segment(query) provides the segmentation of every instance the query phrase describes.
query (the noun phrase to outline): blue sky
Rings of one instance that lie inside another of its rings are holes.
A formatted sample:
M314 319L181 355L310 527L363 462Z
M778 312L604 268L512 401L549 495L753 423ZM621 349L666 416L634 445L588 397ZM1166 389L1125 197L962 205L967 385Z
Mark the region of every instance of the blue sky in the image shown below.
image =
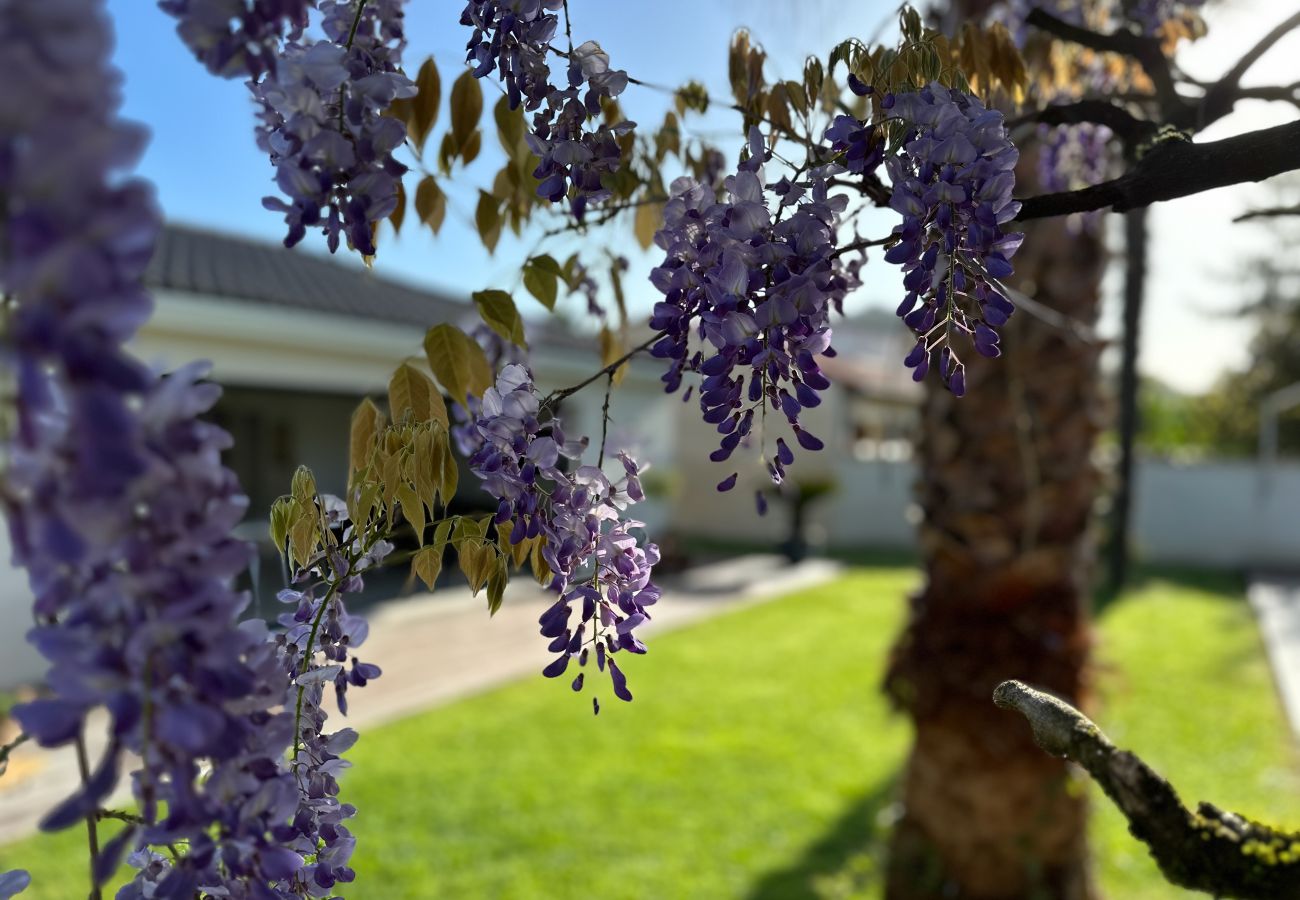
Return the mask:
M273 190L270 165L252 142L252 108L244 85L208 77L174 35L173 21L148 0L107 0L117 28L116 62L124 74L124 114L151 127L153 139L138 171L156 185L161 205L169 219L276 241L284 234L278 216L261 208L261 198ZM640 78L672 86L697 78L716 96L727 96L726 47L735 28L748 25L769 52L768 77L795 77L807 53L823 53L844 35L869 36L891 18L892 3L815 0L658 0L654 3L571 0L575 40L597 39L617 65ZM1143 351L1146 369L1186 389L1203 389L1224 366L1243 363L1246 327L1205 313L1231 306L1236 298L1226 295L1236 276L1234 254L1259 242L1259 232L1226 224L1231 215L1267 191L1229 188L1157 208L1152 217L1156 233L1155 260ZM488 186L500 160L490 137L483 153L452 189L447 221L438 239L409 226L400 238L382 237L377 267L383 274L462 294L491 286L513 288L519 265L536 243L536 235L505 236L490 257L469 225L477 186ZM1210 36L1185 56L1188 70L1209 78L1282 15L1272 0L1236 0L1213 11ZM443 74L444 92L459 69L466 32L457 22L461 0L412 0L408 8L409 62L434 54ZM851 303L855 307L895 305L898 281L891 267L877 261L866 269L866 284ZM641 278L653 263L625 234L609 235L612 247L632 258L632 303L647 310L654 292ZM631 86L622 100L631 119L657 126L671 100L664 94ZM1215 127L1215 138L1281 120L1287 112L1255 105ZM1298 48L1295 41L1280 46L1260 64L1256 81L1292 82L1288 61ZM694 126L713 137L726 138L736 125L721 111ZM865 231L884 234L892 223L883 213ZM548 244L558 256L573 245ZM1112 331L1115 318L1112 302L1105 321ZM486 84L489 105L496 99Z

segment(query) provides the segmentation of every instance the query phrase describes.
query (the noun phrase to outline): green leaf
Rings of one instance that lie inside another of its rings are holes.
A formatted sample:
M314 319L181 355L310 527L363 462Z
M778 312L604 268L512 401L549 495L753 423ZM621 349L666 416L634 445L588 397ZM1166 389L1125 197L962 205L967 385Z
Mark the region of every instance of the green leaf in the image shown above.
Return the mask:
M415 207L420 220L426 224L436 237L444 221L446 212L446 197L433 176L425 176L419 183L416 190Z
M408 362L403 362L390 378L389 388L390 411L394 422L401 422L409 409L415 422L435 421L447 429L450 423L443 398L430 378Z
M483 97L479 82L470 71L466 69L457 79L453 85L451 93L451 131L458 147L463 147L477 127L483 110Z
M412 556L412 573L418 577L425 583L428 590L432 591L441 572L445 547L445 542L440 545L436 543L420 549Z
M523 348L527 348L522 319L512 298L508 293L498 290L487 290L472 293L472 298L483 321L503 338Z
M431 55L423 63L415 81L419 93L413 99L410 120L412 131L410 136L418 150L422 148L437 120L441 99L441 87L440 76L434 59Z
M463 403L469 394L480 397L493 380L491 369L479 345L456 326L444 323L433 327L425 334L424 349L432 372L449 395L459 403Z
M482 141L482 133L481 129L475 129L468 136L460 148L460 153L462 161L467 165L473 162L477 157L481 149Z
M530 294L549 310L553 312L558 296L558 281L562 274L559 264L549 255L544 254L528 259L523 268L523 283Z

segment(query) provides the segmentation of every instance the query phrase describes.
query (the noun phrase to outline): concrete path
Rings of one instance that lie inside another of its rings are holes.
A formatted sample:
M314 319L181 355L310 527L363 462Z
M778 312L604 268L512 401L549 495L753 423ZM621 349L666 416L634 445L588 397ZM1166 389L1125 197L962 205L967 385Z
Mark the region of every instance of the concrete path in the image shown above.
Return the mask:
M1247 590L1249 602L1256 615L1279 695L1287 715L1293 734L1300 737L1300 579L1270 576L1252 577Z
M383 668L383 676L349 695L350 711L345 724L360 730L420 712L521 677L540 677L540 670L553 655L545 650L546 641L538 635L537 617L553 597L522 577L508 587L504 604L495 617L488 618L484 596L471 597L467 588L452 588L382 604L369 612L370 636L358 656ZM841 571L839 564L825 560L808 560L793 566L776 556L751 555L697 568L662 583L664 597L653 609L654 618L641 629L648 638L703 619L828 581ZM31 833L44 813L74 790L78 777L71 749L45 751L27 744L13 754L8 772L0 780L0 846ZM104 732L102 717L87 730L92 735ZM330 716L333 727L344 727L338 716ZM129 802L129 789L113 803Z

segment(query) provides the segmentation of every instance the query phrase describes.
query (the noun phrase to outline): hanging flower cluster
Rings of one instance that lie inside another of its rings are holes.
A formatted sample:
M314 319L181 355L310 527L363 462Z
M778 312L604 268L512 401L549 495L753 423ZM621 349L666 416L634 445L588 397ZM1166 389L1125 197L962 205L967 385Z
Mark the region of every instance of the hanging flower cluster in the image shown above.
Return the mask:
M337 775L350 764L340 757L357 741L357 733L349 727L327 734L324 729L327 715L321 707L326 687L333 685L337 709L346 716L348 687L363 687L382 673L377 665L360 661L353 653L365 640L370 629L364 618L348 613L342 596L362 591L364 574L384 561L394 545L373 535L357 534L346 522L346 506L339 498L322 497L325 527L342 533L338 546L320 554L301 568L295 582L310 582L306 588L281 590L277 598L294 609L278 617L285 630L274 637L282 669L293 682L284 701L285 708L293 710L295 728L289 766L298 788L296 811L276 831L279 838L308 862L277 887L287 896L314 896L355 878L348 864L356 840L342 823L356 812L354 807L340 802Z
M405 125L385 113L395 99L415 96L416 87L399 69L404 40L402 0L371 0L362 4L324 0L320 4L327 41L288 42L274 74L249 86L261 106L258 142L276 168L275 182L288 200L269 196L262 203L269 209L283 213L289 230L284 243L290 247L302 240L308 228L322 227L331 253L338 248L342 231L352 247L365 256L375 254L373 228L396 209L399 181L407 168L391 155L406 139Z
M282 40L297 40L308 25L308 11L315 6L315 0L159 0L160 9L178 19L177 31L182 40L213 75L229 78L246 76L255 80L275 70Z
M671 364L663 379L669 392L678 390L687 371L701 374L699 402L705 421L716 426L723 438L710 459L722 463L750 435L757 413L762 421L768 408L785 416L802 448L819 451L824 443L800 424L801 411L821 404L819 393L830 385L817 364L817 355L832 355L829 314L857 284L857 263L845 264L836 251L836 226L848 198L829 195L829 179L844 169L837 166L817 166L799 180L763 184L764 143L757 127L750 131L748 158L725 180L720 198L711 188L684 177L673 182L656 244L665 251L665 260L651 272L651 282L665 297L655 305L650 327L667 332L650 351ZM776 456L766 461L773 481L779 484L794 455L780 439ZM736 486L736 473L717 485L723 492ZM700 339L693 351L692 336Z
M522 106L534 115L527 143L540 162L533 175L540 181L536 194L554 203L568 197L572 213L580 219L588 205L611 197L601 178L616 172L622 161L618 139L636 127L631 121L587 127L602 116L602 102L618 97L629 83L626 71L611 69L608 55L591 40L568 52L563 88L552 83L548 53L559 53L550 43L557 31L557 11L563 7L562 0L470 0L462 12L461 23L474 29L467 47L467 61L474 66L473 76L482 78L497 70L512 110Z
M920 381L936 357L943 383L958 397L965 393L965 368L951 342L954 335L965 335L983 356L1000 355L998 329L1014 310L997 281L1013 273L1009 260L1020 244L1023 235L1002 230L1019 212L1020 204L1012 198L1017 151L1008 138L1000 111L986 109L978 99L933 83L919 91L883 97L883 104L889 115L902 119L909 128L900 152L885 161L893 187L890 206L904 217L894 231L896 242L885 254L885 260L903 267L906 295L897 312L919 338L904 362Z
M259 106L258 143L275 167L275 181L284 197L265 197L264 207L283 214L288 228L285 246L297 245L311 228L321 228L333 253L345 234L350 245L365 256L375 254L373 229L396 208L399 182L407 167L392 157L407 135L401 120L384 115L395 99L415 96L416 86L399 70L405 45L403 0L234 0L177 0L162 0L162 8L179 19L178 32L212 72L229 77L249 75L248 86ZM325 40L304 38L307 8L319 9Z
M379 671L354 659L345 673L342 661L364 637L364 623L346 614L337 596L314 603L308 590L296 600L315 622L305 644L299 627L273 637L260 619L241 620L249 598L231 584L248 563L253 548L231 536L248 505L233 474L220 463L229 435L202 418L220 393L196 363L164 377L139 364L124 348L151 309L140 282L160 225L146 186L124 176L142 146L141 132L116 120L117 80L109 68L110 32L99 0L16 0L0 20L1 70L11 83L27 86L0 129L0 193L4 198L0 285L6 299L3 356L17 383L17 410L4 446L3 505L17 561L27 569L35 601L30 640L49 661L49 695L14 708L14 717L36 742L48 748L82 741L87 715L103 708L110 720L108 743L80 788L48 814L42 826L55 830L98 812L118 782L127 753L142 761L130 778L138 814L92 860L96 881L106 882L126 854L139 871L118 898L300 898L325 896L334 882L347 880L351 838L339 824L352 810L337 803L334 777L351 733L322 734L318 684L363 684ZM382 556L383 546L328 562L340 592L360 589L359 573ZM163 856L151 847L184 846L184 854Z
M542 555L551 573L550 588L560 596L540 617L541 635L552 639L548 649L560 655L542 672L552 678L565 672L574 656L584 668L594 647L598 671L608 669L616 697L632 700L625 676L612 658L618 652L645 653L645 646L632 632L650 618L646 608L658 601L661 592L649 579L660 554L654 544L641 544L632 532L643 524L623 517L625 508L644 499L637 464L626 454L620 454L625 477L612 482L598 466L578 465L571 473L562 461L578 462L588 442L566 440L559 420L539 423L540 401L530 374L522 365L512 364L502 370L495 385L484 392L476 425L483 444L470 460L470 468L499 504L495 519L498 526L509 523L511 543L541 537ZM583 688L582 672L571 683L575 692ZM570 623L575 606L580 610L577 624Z
M93 868L104 881L132 845L187 843L188 852L148 888L138 882L118 896L189 897L200 887L234 897L267 896L258 886L291 875L303 858L280 845L272 830L292 812L298 793L281 759L291 737L291 720L277 709L288 685L262 624L239 622L248 597L230 586L249 558L251 547L230 537L247 504L233 475L220 464L229 436L201 418L219 394L197 363L163 378L135 361L123 348L151 309L140 281L158 230L158 216L146 186L123 176L142 146L141 133L117 120L117 79L108 67L111 41L101 2L15 0L0 19L5 83L24 86L0 128L0 193L4 198L0 285L7 300L4 356L17 381L17 413L4 448L3 504L17 561L27 569L35 600L31 641L49 661L49 696L15 707L14 717L39 744L49 747L80 741L88 713L104 708L110 717L109 742L82 787L47 815L43 827L62 828L98 810L117 783L128 751L143 761L131 780L140 818L103 847Z

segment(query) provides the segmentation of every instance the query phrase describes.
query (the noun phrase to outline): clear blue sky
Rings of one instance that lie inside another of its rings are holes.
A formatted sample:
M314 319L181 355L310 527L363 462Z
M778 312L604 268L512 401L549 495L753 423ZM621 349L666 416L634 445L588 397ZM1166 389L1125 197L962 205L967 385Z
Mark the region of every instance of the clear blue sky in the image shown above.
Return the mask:
M117 28L117 63L125 75L125 115L148 125L154 135L139 172L155 183L163 209L170 219L277 241L284 233L277 215L261 209L261 198L272 190L270 165L252 142L252 106L243 84L213 79L195 62L174 34L173 22L149 0L107 0ZM575 40L598 39L614 64L643 79L674 86L697 77L717 96L727 96L726 47L735 28L748 25L770 53L768 76L795 77L807 53L824 53L837 40L851 34L866 38L891 17L892 2L843 3L826 0L658 0L651 4L606 0L571 0ZM1244 327L1205 317L1202 310L1228 307L1223 288L1235 277L1229 248L1248 246L1259 237L1223 223L1252 196L1244 189L1226 189L1156 210L1156 263L1143 351L1147 370L1185 388L1203 388L1224 365L1243 361ZM513 287L520 262L535 244L535 236L504 236L493 257L487 254L468 223L477 187L487 187L500 161L490 138L482 155L453 188L447 223L436 241L423 230L409 228L399 240L382 236L377 268L385 274L463 294L489 286ZM1211 36L1188 55L1190 72L1206 78L1282 15L1273 0L1238 0L1212 12ZM412 0L408 7L409 61L417 62L430 53L438 59L446 90L459 68L466 32L457 22L461 0ZM878 262L867 268L868 281L852 305L895 305L898 290L893 268ZM664 94L632 86L622 99L631 119L657 126L670 101ZM625 237L615 247L632 258L633 303L646 310L654 291L638 279L654 262ZM1276 121L1282 113L1256 107L1220 124L1215 137ZM1277 49L1260 66L1258 80L1293 80L1286 62L1297 48L1294 42ZM695 127L721 138L736 126L719 112ZM885 234L891 222L883 216L873 227Z

